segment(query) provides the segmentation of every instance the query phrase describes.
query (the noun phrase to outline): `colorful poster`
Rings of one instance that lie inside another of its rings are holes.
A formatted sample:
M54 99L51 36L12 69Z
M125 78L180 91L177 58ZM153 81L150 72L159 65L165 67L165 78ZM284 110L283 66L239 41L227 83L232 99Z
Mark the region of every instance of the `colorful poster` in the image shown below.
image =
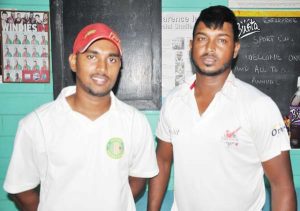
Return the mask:
M49 61L49 13L41 11L40 12L34 11L17 11L1 10L1 41L2 45L1 53L2 81L4 83L48 83L50 80Z

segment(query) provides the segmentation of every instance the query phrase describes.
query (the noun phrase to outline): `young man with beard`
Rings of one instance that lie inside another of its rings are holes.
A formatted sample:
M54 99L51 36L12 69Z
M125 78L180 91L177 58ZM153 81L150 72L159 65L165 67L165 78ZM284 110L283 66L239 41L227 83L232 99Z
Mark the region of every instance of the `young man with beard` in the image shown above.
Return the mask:
M191 48L191 56L196 69L196 75L172 91L166 99L161 111L160 118L156 134L158 138L157 156L160 173L150 180L148 211L159 211L168 181L172 162L174 158L174 199L172 211L262 211L265 201L264 173L271 184L272 210L285 211L296 211L295 196L289 154L290 147L288 135L279 110L273 101L267 96L254 87L236 78L231 70L232 60L236 58L240 47L237 22L235 15L229 8L222 6L212 6L202 11L194 26L193 39L190 44ZM272 135L274 129L281 132Z
M12 195L21 210L32 211L94 211L98 210L121 211L135 211L134 200L145 187L145 179L157 175L158 171L154 148L154 143L150 127L145 117L136 109L118 100L111 91L116 82L121 67L122 53L120 40L117 34L105 24L96 23L84 27L78 34L73 46L73 52L69 57L69 63L72 70L76 75L76 86L65 87L56 100L40 107L20 121L15 141L13 153L4 184L4 189ZM40 193L34 189L40 185Z

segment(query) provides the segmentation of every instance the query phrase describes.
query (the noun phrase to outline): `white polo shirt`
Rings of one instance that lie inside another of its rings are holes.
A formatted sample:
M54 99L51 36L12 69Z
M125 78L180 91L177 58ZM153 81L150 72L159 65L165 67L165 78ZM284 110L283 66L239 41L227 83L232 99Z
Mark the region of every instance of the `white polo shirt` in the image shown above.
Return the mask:
M231 72L222 89L216 95L204 113L199 115L192 85L195 80L195 76L185 83L178 87L167 97L160 114L160 118L156 133L158 138L164 141L171 142L173 146L174 160L174 196L173 211L214 211L218 210L227 211L257 211L262 209L265 201L265 189L263 175L264 174L261 162L266 161L278 155L283 151L290 149L288 134L279 110L273 101L267 96L254 87L236 78Z
M33 188L41 184L39 211L97 211L101 210L116 211L135 211L135 205L127 176L140 177L154 177L158 172L155 154L153 136L149 125L144 115L134 108L120 101L111 93L112 102L110 110L97 119L92 121L78 112L73 111L67 102L65 97L75 93L75 87L64 88L60 95L55 101L42 106L20 121L15 141L13 153L4 184L4 189L10 193L19 193Z

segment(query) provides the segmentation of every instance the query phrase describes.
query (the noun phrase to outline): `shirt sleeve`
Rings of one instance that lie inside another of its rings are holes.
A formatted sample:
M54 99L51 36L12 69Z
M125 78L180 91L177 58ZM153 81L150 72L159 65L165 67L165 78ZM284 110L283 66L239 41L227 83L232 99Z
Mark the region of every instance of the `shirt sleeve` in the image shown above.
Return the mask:
M159 172L156 158L155 151L154 141L151 129L148 122L146 118L142 113L136 112L133 118L132 131L133 146L133 151L132 158L130 164L129 176L137 177L148 178L156 176Z
M290 145L288 133L281 114L277 106L271 98L267 97L262 97L255 102L253 108L251 117L254 143L257 149L260 158L262 162L269 160L274 157L278 155L283 151L290 150Z
M24 119L20 121L17 131L14 143L13 151L9 165L4 183L4 190L12 194L21 192L35 188L40 183L39 172L36 163L35 149L34 148L32 134L30 130L29 131L27 125L28 121L25 124Z
M168 122L167 117L168 116L167 113L168 109L166 108L168 103L168 101L166 101L162 107L160 113L159 121L156 130L156 135L160 140L168 142L171 142L171 136Z

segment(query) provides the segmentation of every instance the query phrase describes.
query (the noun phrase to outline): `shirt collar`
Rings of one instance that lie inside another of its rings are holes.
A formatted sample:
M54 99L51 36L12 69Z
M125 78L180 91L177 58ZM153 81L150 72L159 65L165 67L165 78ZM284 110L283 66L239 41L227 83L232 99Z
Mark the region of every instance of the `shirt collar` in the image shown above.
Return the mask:
M233 97L235 95L236 83L236 78L234 74L233 74L231 70L220 92L221 93L228 97ZM193 90L195 86L196 74L193 75L193 76L186 81L186 83L190 90Z
M67 104L66 97L67 97L75 93L76 91L76 86L69 86L64 88L63 88L61 92L57 98L57 100L63 100L64 107L68 107L67 108L72 110L68 103ZM111 100L111 104L109 110L106 112L110 111L115 110L116 106L116 98L113 92L111 90L110 94Z
M234 74L233 74L231 70L221 90L220 89L220 93L224 94L225 96L230 97L230 98L235 96L236 90L236 78Z

